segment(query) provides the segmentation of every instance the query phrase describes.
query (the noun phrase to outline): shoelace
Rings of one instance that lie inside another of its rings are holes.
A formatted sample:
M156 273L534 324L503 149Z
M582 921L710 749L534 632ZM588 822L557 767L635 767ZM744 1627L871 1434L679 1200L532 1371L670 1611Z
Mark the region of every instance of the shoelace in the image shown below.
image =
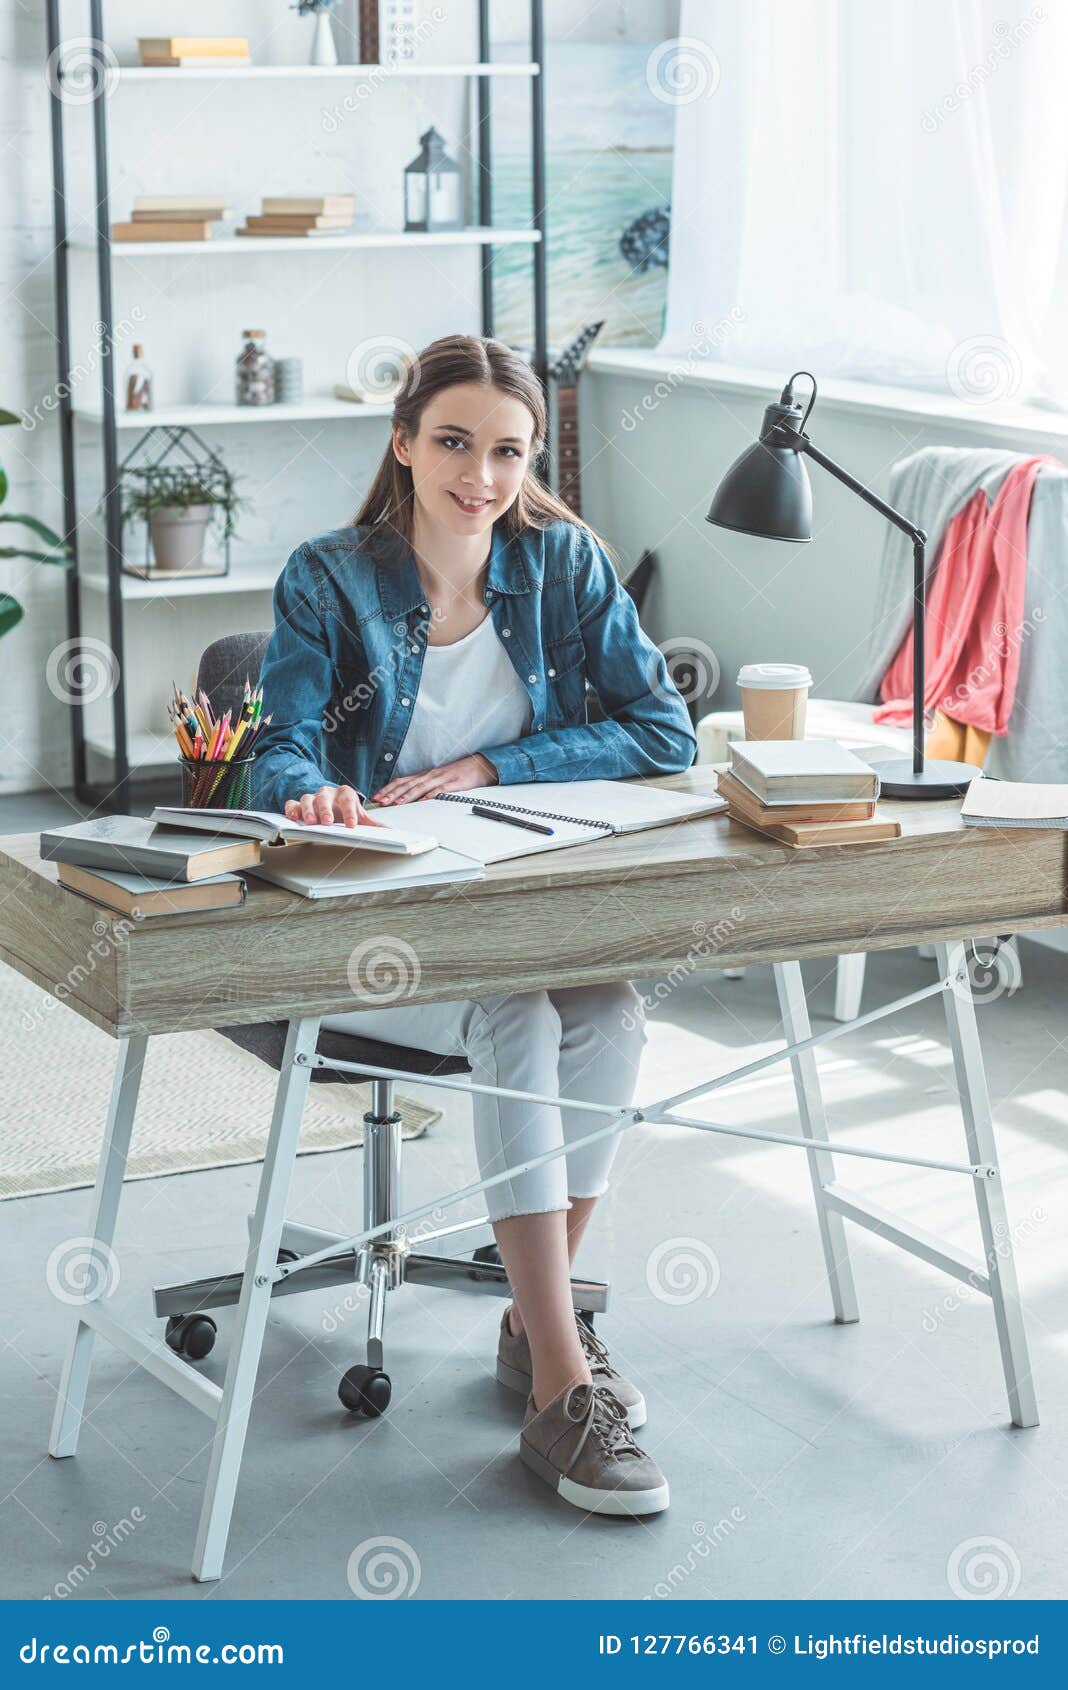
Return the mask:
M573 1388L565 1408L567 1418L578 1424L584 1422L583 1430L568 1464L568 1470L579 1457L591 1432L604 1453L609 1456L632 1455L641 1457L644 1453L630 1435L627 1411L606 1385L581 1385ZM572 1405L578 1403L579 1413L572 1412Z
M607 1347L582 1317L575 1317L582 1347L593 1373L602 1372L610 1376L614 1372L609 1361Z

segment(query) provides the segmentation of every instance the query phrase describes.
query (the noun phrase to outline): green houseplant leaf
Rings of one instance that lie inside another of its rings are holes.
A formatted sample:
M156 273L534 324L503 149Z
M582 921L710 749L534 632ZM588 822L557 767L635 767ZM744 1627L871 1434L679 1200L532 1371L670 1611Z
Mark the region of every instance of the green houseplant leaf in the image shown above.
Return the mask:
M6 634L22 619L23 610L20 604L10 595L6 593L0 593L0 637Z

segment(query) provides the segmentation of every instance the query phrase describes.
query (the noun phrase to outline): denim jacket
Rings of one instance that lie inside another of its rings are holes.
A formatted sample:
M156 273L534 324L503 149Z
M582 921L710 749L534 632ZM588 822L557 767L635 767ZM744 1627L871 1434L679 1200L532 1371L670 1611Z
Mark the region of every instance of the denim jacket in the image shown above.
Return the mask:
M588 531L562 520L509 539L494 529L483 599L532 707L530 732L511 744L472 747L493 762L501 784L662 774L687 769L697 746L685 705L602 548ZM274 588L275 623L261 671L265 710L273 719L257 744L253 790L256 806L280 812L286 801L327 784L348 784L366 797L392 777L418 693L431 616L410 549L396 542L385 561L364 550L364 531L351 526L316 535L294 551ZM607 719L587 722L587 681L595 688Z

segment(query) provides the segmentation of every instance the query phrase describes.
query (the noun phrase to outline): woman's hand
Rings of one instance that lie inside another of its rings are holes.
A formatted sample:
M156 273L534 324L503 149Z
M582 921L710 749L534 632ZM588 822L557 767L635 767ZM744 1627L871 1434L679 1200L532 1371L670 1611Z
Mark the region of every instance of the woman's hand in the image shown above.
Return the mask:
M384 825L368 814L354 789L346 785L336 786L324 785L316 793L305 793L300 798L286 801L284 808L285 815L288 820L324 825L341 822L350 827L361 825L379 826Z
M372 795L376 803L386 805L432 798L443 792L462 791L498 783L497 769L483 754L473 754L447 764L420 773L394 779Z

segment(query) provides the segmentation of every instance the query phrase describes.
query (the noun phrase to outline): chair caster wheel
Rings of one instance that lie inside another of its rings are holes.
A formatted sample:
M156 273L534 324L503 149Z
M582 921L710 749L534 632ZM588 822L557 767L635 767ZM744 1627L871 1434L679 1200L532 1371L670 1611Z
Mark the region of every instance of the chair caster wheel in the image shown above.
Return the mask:
M165 1340L169 1347L186 1360L199 1361L207 1357L214 1347L217 1331L215 1321L201 1312L188 1315L175 1315L168 1318L165 1333Z
M472 1255L472 1261L499 1266L503 1265L497 1244L494 1242L477 1248Z
M299 1258L296 1252L282 1246L277 1252L276 1261L278 1265L282 1265L297 1261Z
M338 1388L339 1399L348 1410L372 1418L380 1416L388 1406L391 1398L391 1381L387 1374L364 1364L357 1364L350 1368L343 1377Z
M588 1310L577 1310L577 1317L584 1323L591 1332L595 1330L595 1315L594 1311Z

